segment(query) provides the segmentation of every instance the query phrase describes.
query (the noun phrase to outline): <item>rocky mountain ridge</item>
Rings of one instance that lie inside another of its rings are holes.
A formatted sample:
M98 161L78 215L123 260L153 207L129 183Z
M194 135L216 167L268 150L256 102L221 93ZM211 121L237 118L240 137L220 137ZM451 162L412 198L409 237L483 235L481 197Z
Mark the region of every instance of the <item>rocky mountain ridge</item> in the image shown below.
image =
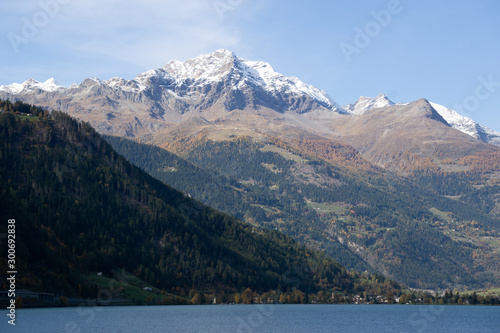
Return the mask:
M131 80L114 78L104 81L92 77L67 88L60 86L53 78L41 83L31 79L19 84L0 86L0 99L19 100L51 109L64 111L77 118L88 122L103 134L135 138L141 141L162 145L173 136L192 135L204 131L223 133L239 127L239 134L251 135L257 131L288 140L300 140L305 137L320 137L349 144L361 153L371 163L396 170L401 168L397 161L403 151L421 158L435 159L437 153L456 159L479 152L496 151L495 145L500 145L500 133L484 127L446 107L431 102L394 103L383 93L373 98L361 97L356 103L341 107L325 92L294 77L287 77L275 71L267 62L244 60L228 50L219 50L183 62L174 60L167 63L164 67L148 71ZM425 115L429 112L433 114L430 118ZM416 104L422 110L414 110Z

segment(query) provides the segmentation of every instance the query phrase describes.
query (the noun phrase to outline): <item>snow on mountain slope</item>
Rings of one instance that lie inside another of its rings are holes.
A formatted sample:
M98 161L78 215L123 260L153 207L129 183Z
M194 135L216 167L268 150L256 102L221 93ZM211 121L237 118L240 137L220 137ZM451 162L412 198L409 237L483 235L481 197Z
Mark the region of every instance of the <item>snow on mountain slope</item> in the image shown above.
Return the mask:
M477 132L477 124L471 119L466 117L459 114L455 111L438 104L431 102L430 103L432 106L448 123L452 127L464 133L472 136L476 136Z
M37 81L33 79L29 79L20 84L19 83L15 83L8 85L0 86L0 91L1 91L13 94L18 94L22 92L32 91L36 89L41 89L39 90L50 92L65 88L61 85L53 78L51 78L46 81L42 83Z
M436 103L430 102L431 106L444 118L451 127L456 129L464 133L476 138L481 141L492 144L496 145L500 145L500 133L479 124L467 117L461 115L455 111L444 106L440 105Z
M103 133L114 135L118 133L128 136L147 135L157 132L173 124L178 124L191 117L203 117L211 121L234 116L232 111L243 111L250 115L264 114L268 117L280 117L285 114L289 117L316 112L343 114L348 114L323 91L294 77L287 77L275 71L270 64L260 61L251 61L240 58L230 51L224 49L183 61L172 60L163 67L150 70L138 75L132 80L116 77L105 80L90 78L66 88L59 85L55 80L51 79L43 83L33 80L28 80L23 83L0 86L0 98L23 101L51 109L61 110L90 123Z
M199 86L209 83L222 81L229 76L236 82L232 89L242 89L249 84L260 87L271 94L284 93L299 95L306 95L328 108L333 110L344 111L323 91L313 86L304 83L296 77L287 77L275 71L272 66L268 63L260 61L251 61L238 57L234 53L224 49L222 49L210 54L202 55L192 59L182 62L175 60L168 63L163 69L167 73L178 82L184 82L188 80Z
M461 115L453 110L438 104L430 102L431 105L442 118L447 122L449 126L475 138L483 142L495 145L500 146L500 132L497 132L479 124L467 117ZM362 115L370 110L395 105L405 105L405 103L394 104L385 94L380 94L373 98L361 96L356 103L342 107L349 113L355 115Z
M361 96L357 102L343 107L346 110L350 113L356 115L361 115L371 109L380 108L393 105L395 104L384 94L380 94L373 98Z
M284 114L302 114L315 110L332 111L336 113L360 116L371 110L396 105L386 95L381 94L373 98L361 96L358 101L343 108L337 104L322 90L303 82L296 77L288 77L276 72L268 62L244 60L224 48L209 54L205 54L185 61L172 60L163 67L141 73L131 80L116 77L103 81L96 78L90 78L66 88L60 85L52 78L42 83L32 79L23 82L0 86L0 99L18 99L46 107L83 115L86 112L93 115L92 121L112 128L108 115L112 113L115 118L128 113L135 122L136 116L142 120L137 124L144 124L146 118L153 124L159 120L178 122L181 115L207 111L214 119L223 115L225 111L269 109ZM500 145L500 133L480 125L469 118L460 115L455 111L432 102L432 106L450 126L477 139L491 144ZM137 130L133 122L131 133ZM97 114L106 110L104 115ZM144 112L142 118L138 112ZM148 131L154 129L152 124Z
M287 77L275 71L269 63L258 61L251 61L240 59L241 66L245 79L260 85L265 89L269 91L288 91L298 94L305 94L323 103L333 109L341 109L324 91L316 87L303 82L296 77Z
M340 112L345 113L324 91L303 82L295 77L287 77L275 71L270 64L260 61L250 61L237 57L234 53L227 50L221 49L209 54L201 55L183 62L175 60L170 61L162 68L152 70L139 74L134 80L127 80L117 77L104 81L94 78L85 80L78 85L71 85L71 89L84 89L89 91L95 86L104 85L115 90L139 93L148 90L153 90L160 86L176 95L179 88L186 90L193 88L191 94L197 93L209 90L206 86L215 84L222 81L231 80L233 90L243 89L250 85L259 87L275 97L295 95L297 99L305 95L324 107ZM30 79L21 84L15 83L5 86L0 86L0 92L17 95L39 89L45 92L51 92L65 88L59 85L54 79L50 79L43 83Z

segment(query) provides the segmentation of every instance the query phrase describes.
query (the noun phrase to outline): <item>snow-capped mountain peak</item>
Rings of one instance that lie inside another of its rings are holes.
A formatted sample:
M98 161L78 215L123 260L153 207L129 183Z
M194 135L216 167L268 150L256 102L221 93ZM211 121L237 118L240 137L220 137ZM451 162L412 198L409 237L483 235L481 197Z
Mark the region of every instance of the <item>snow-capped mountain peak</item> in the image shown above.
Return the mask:
M200 79L210 81L215 81L219 80L231 70L237 58L233 53L227 50L221 49L209 54L201 55L183 62L177 60L173 60L167 63L163 69L169 74L177 79L193 79L195 80Z
M43 90L49 91L53 91L63 88L65 88L59 84L54 78L50 78L40 85L40 88Z
M431 106L442 116L451 127L471 136L476 138L481 141L496 145L500 145L500 132L495 131L491 129L481 125L469 118L461 115L454 110L441 105L436 103L430 102Z
M251 61L236 56L233 52L222 49L209 54L201 55L195 58L187 60L183 62L175 60L171 61L163 68L164 73L152 72L137 78L140 81L152 75L168 75L180 83L187 80L194 81L194 85L201 85L223 80L230 76L234 82L233 89L242 89L249 84L259 87L272 94L283 93L302 95L306 95L315 100L325 107L342 112L341 107L334 102L325 92L311 85L306 84L295 77L287 77L275 71L269 63L261 61Z
M461 115L455 111L444 106L440 105L436 103L430 102L431 106L443 117L450 126L454 128L459 130L464 133L475 137L477 130L477 124L471 119L467 117Z
M275 71L272 66L268 63L260 61L251 61L238 58L240 60L241 68L245 79L261 86L266 90L276 92L281 92L286 91L298 94L305 94L318 101L330 108L340 112L345 111L337 104L322 90L314 86L305 83L296 77L293 76L287 77Z
M251 61L239 57L224 48L211 53L202 55L183 61L174 60L170 61L163 67L147 71L138 75L135 79L131 80L116 77L103 81L96 78L89 78L77 85L73 85L67 89L59 85L53 78L42 83L31 79L19 84L0 86L0 91L8 94L17 95L34 92L38 89L43 93L56 91L61 89L69 90L73 93L80 91L90 94L145 94L150 98L159 99L164 94L180 99L188 98L191 103L201 103L196 108L200 107L205 108L219 101L229 110L261 106L273 109L279 112L291 111L300 113L319 108L324 108L341 113L347 113L322 90L303 82L296 77L288 77L276 72L270 64L262 61Z
M390 100L385 94L380 94L373 98L362 96L359 99L356 103L345 106L344 107L349 113L357 115L361 115L369 110L394 105L395 103Z
M434 109L448 124L451 127L484 142L495 145L500 145L500 133L479 124L467 117L461 115L455 111L446 107L433 102L429 102ZM373 98L361 96L357 102L343 107L348 113L355 115L363 115L368 111L374 109L395 105L385 94L380 94ZM404 105L408 103L400 103L396 105Z
M9 85L0 86L0 91L14 94L18 94L24 91L32 91L38 89L49 92L55 91L64 88L64 87L60 85L54 78L51 78L42 83L38 81L33 79L29 79L21 83L13 83Z

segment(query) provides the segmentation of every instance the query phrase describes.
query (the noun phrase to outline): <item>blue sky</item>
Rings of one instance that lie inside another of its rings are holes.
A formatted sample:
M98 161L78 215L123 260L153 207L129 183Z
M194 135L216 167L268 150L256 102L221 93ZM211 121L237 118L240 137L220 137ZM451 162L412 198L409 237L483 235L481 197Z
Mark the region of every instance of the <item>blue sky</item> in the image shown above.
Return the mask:
M395 102L409 102L422 97L454 109L491 128L500 131L500 2L495 0L462 1L419 0L300 1L296 0L133 0L20 0L1 3L0 85L23 81L31 77L41 82L53 77L63 85L78 83L88 77L107 79L116 76L132 79L141 72L162 66L172 59L184 60L225 47L244 59L268 61L280 73L297 77L324 90L338 103L343 105L356 101L360 95L369 96L385 93Z

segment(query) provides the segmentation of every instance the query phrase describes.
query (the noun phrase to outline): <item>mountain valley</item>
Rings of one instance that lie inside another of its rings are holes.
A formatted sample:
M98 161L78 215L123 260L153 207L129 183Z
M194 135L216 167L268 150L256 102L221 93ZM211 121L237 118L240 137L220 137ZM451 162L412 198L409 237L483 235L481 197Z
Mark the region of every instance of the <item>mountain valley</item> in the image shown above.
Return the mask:
M274 71L270 64L242 59L226 49L184 61L171 61L165 67L142 73L132 80L117 78L107 80L89 79L68 88L59 86L53 79L41 84L33 80L0 87L0 98L26 102L51 110L60 110L94 127L124 157L153 176L215 209L221 210L259 229L277 229L306 245L323 252L349 269L372 274L381 273L413 288L443 289L497 286L500 275L500 180L500 134L476 123L443 106L421 99L408 103L393 103L385 94L373 98L363 97L354 104L342 107L324 92L293 77L286 77Z

